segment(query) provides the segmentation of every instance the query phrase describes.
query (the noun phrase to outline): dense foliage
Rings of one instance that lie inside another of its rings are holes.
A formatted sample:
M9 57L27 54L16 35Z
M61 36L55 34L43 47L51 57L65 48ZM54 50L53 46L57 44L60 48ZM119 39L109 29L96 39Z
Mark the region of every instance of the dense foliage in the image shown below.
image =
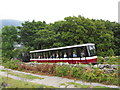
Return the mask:
M22 27L18 27L20 30L21 42L22 42L27 46L36 49L42 49L47 48L64 46L80 44L87 43L95 43L97 48L98 55L103 56L111 56L115 54L116 55L120 55L119 49L120 49L119 43L120 37L119 38L120 28L119 30L120 24L113 22L106 21L102 20L97 20L85 18L81 16L76 17L74 16L72 17L65 17L63 21L59 21L49 24L44 23L46 22L34 22L36 21L29 22L25 22Z
M117 57L114 56L110 57L106 57L104 58L100 56L98 56L97 62L103 64L108 64L115 65L119 65L120 64L119 60L120 62L120 56L115 56Z
M2 57L8 58L11 59L14 55L13 54L14 46L13 46L16 41L17 43L17 34L18 36L16 27L12 26L6 26L2 28L2 33L1 38L2 36L2 43L1 41L2 45Z
M31 50L41 49L57 47L64 46L80 44L87 43L94 43L96 44L97 52L98 56L107 56L120 55L120 24L113 22L101 20L90 19L79 16L78 17L74 16L73 17L69 16L70 17L66 17L63 19L65 20L53 22L55 23L46 24L45 21L39 21L35 22L34 20L31 22L27 21L23 23L22 22L22 26L17 27L17 29L13 26L6 26L2 28L2 35L3 41L2 45L3 51L3 57L7 57L11 58L14 57L15 52L13 52L14 50L14 46L13 48L14 42L21 43L26 47L28 51Z
M5 68L16 69L18 68L18 63L21 61L17 60L8 60L2 64Z

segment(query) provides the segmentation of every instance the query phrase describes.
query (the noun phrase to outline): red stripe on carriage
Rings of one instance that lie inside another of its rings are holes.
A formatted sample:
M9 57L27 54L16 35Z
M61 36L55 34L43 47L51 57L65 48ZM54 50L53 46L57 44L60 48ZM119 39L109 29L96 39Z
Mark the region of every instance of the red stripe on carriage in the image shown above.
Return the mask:
M67 62L70 64L75 64L80 63L85 64L92 63L96 63L97 62L97 58L93 59L89 59L85 60L51 60L53 59L49 60L32 60L32 59L29 61L33 62L34 62L34 61L43 63L44 62L55 63L62 62L66 63Z

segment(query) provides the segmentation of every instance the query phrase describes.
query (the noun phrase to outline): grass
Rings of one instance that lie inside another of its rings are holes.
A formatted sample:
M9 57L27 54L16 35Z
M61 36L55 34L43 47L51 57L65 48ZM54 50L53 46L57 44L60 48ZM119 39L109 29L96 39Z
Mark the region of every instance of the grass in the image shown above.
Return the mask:
M0 70L6 72L7 72L7 73L18 77L30 79L45 79L40 77L29 75L19 73L15 73L11 71L5 70Z
M6 72L8 70L0 70L0 72L3 71L1 72Z
M67 82L67 84L64 83L60 84L66 86L66 87L70 85L74 85L74 87L79 88L109 88L109 87L97 86L84 85L78 83L72 82Z
M50 86L49 86L38 84L33 83L29 82L27 82L19 80L15 80L8 77L5 77L1 76L0 81L0 85L1 85L3 81L4 82L8 85L4 88L54 88L56 87ZM2 88L4 87L0 86L0 88Z

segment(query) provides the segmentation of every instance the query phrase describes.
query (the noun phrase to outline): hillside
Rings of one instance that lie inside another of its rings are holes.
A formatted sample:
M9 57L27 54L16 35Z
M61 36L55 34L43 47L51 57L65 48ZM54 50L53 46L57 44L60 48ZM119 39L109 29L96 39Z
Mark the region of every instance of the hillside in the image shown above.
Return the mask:
M0 19L0 29L3 29L1 28L7 25L10 26L10 25L17 26L21 26L22 21L10 19Z

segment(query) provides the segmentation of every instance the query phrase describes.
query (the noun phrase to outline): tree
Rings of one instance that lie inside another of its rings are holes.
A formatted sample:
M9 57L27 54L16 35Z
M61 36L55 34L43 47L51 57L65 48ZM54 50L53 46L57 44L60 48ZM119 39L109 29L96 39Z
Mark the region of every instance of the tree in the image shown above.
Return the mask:
M26 22L22 24L22 27L18 27L20 31L19 32L20 38L22 43L27 47L34 49L41 49L57 47L72 45L87 43L95 43L97 48L98 55L103 56L110 56L114 55L114 51L116 55L118 55L120 54L119 45L119 40L120 40L119 36L120 24L113 22L101 20L97 20L93 19L85 18L84 17L79 15L78 17L74 16L73 17L69 16L70 17L65 17L64 20L55 22L54 23L46 24L45 22L41 22L41 21L36 22L33 20L32 22L26 21Z
M97 47L98 56L99 55L106 56L110 55L114 55L113 46L114 33L110 30L107 30L106 27L105 21L101 20L93 20L80 16L76 17L75 16L71 17L67 17L63 20L65 21L59 21L54 23L53 26L54 28L53 29L55 32L60 34L60 36L57 42L63 43L61 44L64 46L73 45L77 44L90 43L95 43Z
M113 46L114 33L110 30L107 30L105 24L106 23L102 21L104 20L98 20L94 21L96 28L96 32L94 36L95 40L95 45L96 43L98 55L103 56L110 56L114 55Z
M36 36L36 39L34 41L35 43L34 46L35 44L37 49L41 49L50 48L53 44L55 40L55 32L48 30L44 29L39 31L36 33L37 38Z
M17 40L17 31L16 27L12 26L4 26L2 29L2 36L1 34L2 40L2 57L11 58L13 57L13 52L12 52L14 49L14 42L18 41Z
M114 28L114 50L116 55L120 55L120 24L117 23L115 27Z
M22 27L18 27L18 28L20 31L19 30L20 39L21 43L22 43L27 47L29 47L37 49L35 44L37 44L33 41L36 39L36 33L39 31L44 29L46 25L46 23L45 22L41 22L41 21L36 22L33 20L32 22L26 21L26 22L22 24Z

